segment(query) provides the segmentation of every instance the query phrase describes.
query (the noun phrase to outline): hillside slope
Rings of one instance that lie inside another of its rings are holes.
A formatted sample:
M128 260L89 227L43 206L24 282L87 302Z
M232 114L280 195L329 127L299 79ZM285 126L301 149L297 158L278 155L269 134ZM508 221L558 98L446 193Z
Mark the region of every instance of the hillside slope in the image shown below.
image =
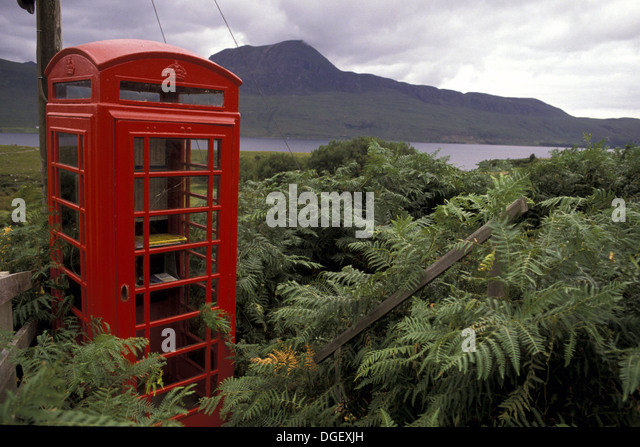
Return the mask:
M36 64L32 62L22 63L13 62L0 59L0 128L36 128L38 119L37 102L37 68Z
M470 142L504 144L571 145L581 142L584 133L591 133L594 139L608 138L611 144L624 144L640 140L640 119L593 119L572 117L560 109L533 98L509 98L479 93L464 93L427 86L414 85L373 75L341 71L315 49L302 41L287 41L276 44L256 47L250 46L224 50L209 58L243 78L240 101L243 118L243 134L253 136L280 136L279 132L292 137L351 137L365 134L390 139L442 142Z
M340 70L315 49L302 41L296 40L261 46L247 46L224 50L209 58L244 79L240 90L241 132L246 137L343 138L369 135L391 140L409 141L571 146L582 143L584 133L591 134L593 140L607 139L612 146L640 142L640 120L627 118L615 119L576 118L553 106L533 98L510 98L480 93L465 93L428 86L410 84L370 74L360 74ZM37 121L37 97L36 64L0 60L0 129L35 128Z

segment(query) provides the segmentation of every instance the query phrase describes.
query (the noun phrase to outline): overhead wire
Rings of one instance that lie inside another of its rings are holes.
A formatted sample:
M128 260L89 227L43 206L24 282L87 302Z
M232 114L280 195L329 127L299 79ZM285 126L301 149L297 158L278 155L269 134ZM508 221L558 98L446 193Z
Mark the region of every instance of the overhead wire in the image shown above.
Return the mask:
M154 1L155 0L151 0L152 5L154 10L157 21L162 35L164 43L167 43L159 17L157 11Z
M281 137L299 171L303 171L295 156L291 148L278 123L277 119L273 120L277 131ZM243 53L240 50L239 53L246 67L254 82L263 101L268 104L266 97L259 84L254 74L245 58ZM222 10L219 5L217 0L213 0L237 49L240 48L233 32ZM164 43L167 43L158 13L155 5L154 0L151 0L155 15L163 38Z
M151 0L152 5L154 10L157 21L162 35L164 43L167 43L163 30L157 10L155 6L154 0ZM199 141L195 140L197 148L197 149L201 155L201 151L202 152L199 145Z
M299 171L303 171L295 156L286 138L280 128L278 121L274 117L273 121L276 127L277 132L281 137L284 143L291 155ZM238 51L246 67L254 82L263 101L268 104L266 97L259 84L255 76L243 54L242 51ZM226 26L231 37L234 42L237 49L239 49L239 45L224 14L221 9L219 5L217 0L213 0Z

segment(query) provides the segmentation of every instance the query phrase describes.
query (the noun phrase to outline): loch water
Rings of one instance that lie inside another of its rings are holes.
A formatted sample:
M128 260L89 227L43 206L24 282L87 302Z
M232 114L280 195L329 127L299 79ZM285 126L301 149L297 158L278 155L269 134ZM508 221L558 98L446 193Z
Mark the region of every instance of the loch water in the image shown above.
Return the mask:
M474 169L480 161L491 159L508 159L527 158L532 154L539 158L548 157L550 152L555 149L564 149L564 147L550 147L528 146L472 144L434 143L418 142L407 142L420 152L437 153L439 157L448 157L450 163L465 170ZM311 152L319 147L328 143L330 139L293 139L273 138L250 138L242 137L240 141L240 149L248 151L274 151ZM39 143L38 134L22 133L0 133L0 144L7 145L11 144L37 147Z

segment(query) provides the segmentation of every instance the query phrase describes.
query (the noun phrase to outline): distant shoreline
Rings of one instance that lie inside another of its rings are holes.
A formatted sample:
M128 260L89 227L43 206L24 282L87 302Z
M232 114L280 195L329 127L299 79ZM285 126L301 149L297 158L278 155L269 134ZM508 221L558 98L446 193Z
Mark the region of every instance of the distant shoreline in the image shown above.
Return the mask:
M36 134L40 133L38 128L13 127L0 127L0 134Z
M460 143L434 143L406 142L420 152L437 153L437 157L449 157L449 163L465 170L476 169L477 163L487 160L499 159L500 160L529 158L532 154L537 158L548 158L551 151L557 149L561 150L567 148L562 146L532 146L510 145L495 145ZM291 152L301 154L312 152L322 145L326 145L331 141L337 139L300 139L286 138L286 144L284 138L251 138L241 137L240 142L241 152L260 152L264 153L277 152ZM0 133L0 145L12 145L32 147L38 147L38 134L14 134Z

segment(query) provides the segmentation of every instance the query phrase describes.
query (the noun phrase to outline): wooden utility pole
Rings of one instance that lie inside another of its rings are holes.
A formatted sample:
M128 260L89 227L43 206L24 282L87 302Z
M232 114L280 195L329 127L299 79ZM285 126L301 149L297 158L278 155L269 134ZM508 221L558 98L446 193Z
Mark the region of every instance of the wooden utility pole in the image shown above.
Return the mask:
M46 204L47 190L47 157L46 134L46 107L48 95L47 81L44 76L44 71L51 58L62 49L60 0L17 0L18 5L32 14L36 12L37 64L37 80L39 124L39 147L41 164L40 168L43 185L43 199Z
M45 204L47 199L47 175L46 108L48 93L47 81L44 75L44 70L49 62L57 52L61 50L62 46L60 4L60 0L37 0L37 54L39 102L39 133L41 168L41 175L43 183L43 195Z

